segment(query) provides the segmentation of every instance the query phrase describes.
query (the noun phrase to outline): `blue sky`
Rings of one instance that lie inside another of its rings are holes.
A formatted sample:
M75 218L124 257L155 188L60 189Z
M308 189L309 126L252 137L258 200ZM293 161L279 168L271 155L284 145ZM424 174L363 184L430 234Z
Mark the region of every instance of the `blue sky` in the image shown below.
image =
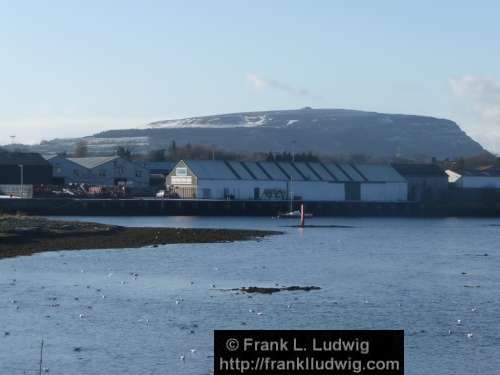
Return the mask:
M258 1L146 1L48 1L0 0L0 144L8 143L10 135L16 134L18 141L32 142L59 137L81 136L112 128L141 127L154 120L229 112L312 107L359 109L383 112L418 114L449 118L458 122L465 131L493 151L500 151L500 25L498 21L500 3L493 1L422 1L414 2L388 1Z

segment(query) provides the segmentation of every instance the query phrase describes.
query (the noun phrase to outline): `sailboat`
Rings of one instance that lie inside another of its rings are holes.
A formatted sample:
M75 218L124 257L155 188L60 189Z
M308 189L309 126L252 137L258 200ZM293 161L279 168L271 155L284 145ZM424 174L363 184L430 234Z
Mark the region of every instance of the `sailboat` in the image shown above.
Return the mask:
M293 198L294 196L292 191L290 191L290 207L288 212L278 214L278 218L301 218L302 216L301 210L298 209L296 210L293 209ZM309 218L313 217L313 214L304 212L303 215L304 218ZM290 177L290 188L292 183L292 179Z
M291 210L285 213L281 213L277 216L280 218L301 218L301 214L300 210ZM310 213L304 213L304 218L312 218L314 214Z

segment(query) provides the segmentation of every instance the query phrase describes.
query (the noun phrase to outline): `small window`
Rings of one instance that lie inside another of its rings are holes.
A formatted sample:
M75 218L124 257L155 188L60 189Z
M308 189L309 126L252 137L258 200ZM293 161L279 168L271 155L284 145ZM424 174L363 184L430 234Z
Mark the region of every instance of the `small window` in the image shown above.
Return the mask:
M136 170L136 177L142 177L142 175L143 175L141 170Z
M185 167L180 167L176 168L176 176L185 176L189 175L187 173L187 168Z
M99 173L98 173L100 177L106 177L106 170L99 170Z
M55 171L58 175L59 174L62 173L62 169L59 167L57 167Z
M74 169L73 171L73 175L78 177L79 176L80 176L79 170L78 169Z

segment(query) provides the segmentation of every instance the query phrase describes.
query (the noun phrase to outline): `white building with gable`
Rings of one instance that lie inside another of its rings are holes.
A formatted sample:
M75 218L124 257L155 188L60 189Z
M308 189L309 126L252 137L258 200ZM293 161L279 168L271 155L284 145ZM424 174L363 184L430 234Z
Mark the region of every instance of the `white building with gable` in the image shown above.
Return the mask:
M446 170L446 174L448 175L448 181L455 186L459 188L466 189L500 189L500 170L496 169L491 169L479 170L469 169L460 172L456 172L451 170Z
M390 165L371 165L310 162L263 162L204 160L186 160L178 163L166 179L166 189L181 198L192 199L226 199L249 200L282 200L291 199L309 201L366 201L395 202L407 200L407 181Z

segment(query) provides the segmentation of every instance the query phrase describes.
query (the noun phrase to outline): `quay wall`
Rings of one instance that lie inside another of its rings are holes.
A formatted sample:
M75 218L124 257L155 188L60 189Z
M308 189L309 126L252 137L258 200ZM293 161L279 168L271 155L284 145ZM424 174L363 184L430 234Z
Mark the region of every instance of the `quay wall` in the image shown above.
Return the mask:
M289 201L223 200L154 199L59 199L0 199L0 213L38 215L114 216L152 216L156 215L177 216L275 216L280 212L289 211L290 205ZM309 201L304 203L306 208L306 212L311 212L315 216L349 216L412 217L436 217L457 216L500 217L500 203L473 202L455 203L388 202L335 202ZM298 209L299 203L294 202L294 209Z

